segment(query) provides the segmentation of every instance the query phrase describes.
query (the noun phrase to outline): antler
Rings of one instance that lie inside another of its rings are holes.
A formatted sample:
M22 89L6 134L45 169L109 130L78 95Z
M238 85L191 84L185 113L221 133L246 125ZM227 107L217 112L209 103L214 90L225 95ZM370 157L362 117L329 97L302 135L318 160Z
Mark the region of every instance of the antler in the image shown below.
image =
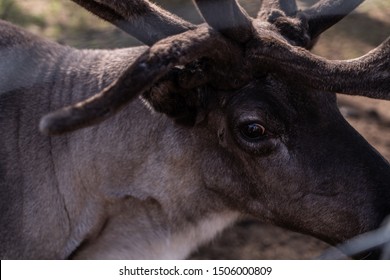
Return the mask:
M326 30L338 22L350 13L360 5L364 0L322 0L310 8L304 11L308 21L309 27L309 33L312 39L313 40Z
M332 61L317 56L302 48L296 48L276 38L263 36L251 45L250 58L248 58L257 64L286 74L285 77L308 87L321 90L354 95L359 95L373 98L390 100L390 37L378 47L360 58L349 60L338 60Z
M215 29L236 42L245 43L254 37L255 31L251 19L235 0L195 0L197 7L208 24Z
M354 95L359 95L381 99L390 99L390 44L388 39L378 47L366 55L353 60L339 61L330 61L314 55L306 50L294 47L276 38L263 37L254 41L253 56L257 58L257 63L263 66L267 65L275 70L286 74L286 78L290 78L299 83L316 89ZM309 48L320 34L343 18L365 0L323 0L303 12L297 12L295 18L277 15L275 20L271 15L266 19L275 25L283 36L303 47ZM263 9L278 9L283 11L287 14L293 15L295 7L294 1L282 0L264 0ZM305 35L311 37L306 39Z
M40 130L47 134L59 134L72 131L98 123L112 116L137 96L148 90L175 66L188 64L199 58L208 57L214 61L220 61L219 66L230 63L225 61L236 61L242 52L234 46L234 42L228 42L216 32L204 27L200 26L195 30L190 30L185 33L163 39L154 45L142 55L112 84L101 92L86 100L47 115L41 120ZM212 19L210 23L215 26L222 32L238 42L243 42L242 37L249 38L255 34L254 29L248 16L244 13L236 2L232 0L216 0L222 3L223 10L234 16L232 20L228 20L220 25ZM206 2L200 1L202 6L201 10L206 9ZM221 79L226 85L230 84L228 79ZM80 1L85 7L87 1ZM110 11L110 16L113 12L106 8L104 12ZM210 20L211 15L207 14L206 18ZM211 5L216 1L210 0ZM160 10L157 16L162 15ZM218 84L218 76L217 81L212 84ZM224 57L219 57L222 52ZM119 13L115 13L117 18ZM242 36L242 32L247 35Z
M184 65L204 56L209 56L213 59L221 59L219 50L223 50L223 58L226 58L227 53L240 53L232 45L227 42L216 32L206 27L200 27L194 31L190 30L185 33L170 37L159 42L146 51L123 73L120 78L101 92L86 100L47 115L40 121L40 130L45 133L54 135L72 131L98 123L108 118L116 113L137 96L149 89L163 76L169 72L175 65ZM232 57L237 56L232 54Z
M296 1L294 0L263 0L260 12L259 11L258 17L260 18L267 19L263 17L269 16L267 14L274 9L279 10L284 12L286 16L293 16L297 12L297 8Z
M320 1L311 7L303 11L298 11L295 0L264 0L260 11L258 15L259 19L265 20L273 24L285 38L287 38L295 45L310 49L314 44L319 35L345 17L365 0L324 0Z
M73 1L101 18L115 25L121 29L149 46L164 38L197 28L194 25L145 0L135 0L124 3L123 1L113 0L71 0Z
M284 40L273 30L261 26L257 32L252 24L252 20L245 14L235 0L195 0L206 21L215 29L230 39L240 44L240 48L233 42L224 38L214 31L204 26L159 41L137 59L114 83L98 94L84 101L45 116L41 121L40 130L48 134L58 134L84 127L100 122L116 113L134 98L148 90L165 75L178 65L186 65L192 63L201 58L209 58L215 65L214 69L208 70L213 72L214 85L229 85L231 77L226 73L230 73L243 81L249 77L253 70L259 67L285 74L285 78L298 82L304 86L320 90L360 95L375 98L390 100L390 37L381 45L366 55L353 60L339 61L330 61L312 54L303 48L295 47ZM204 79L201 83L213 82L208 79ZM228 71L222 72L227 66L231 66ZM336 5L340 5L341 1L336 1ZM243 65L248 67L240 70ZM218 3L218 12L213 13L217 8ZM242 72L246 74L241 77ZM246 57L241 56L246 53Z
M304 47L309 49L313 46L312 41L308 33L308 26L306 18L298 10L297 5L295 0L264 0L261 7L257 17L263 21L267 21L273 25L278 31L282 36L289 40L290 43L294 45Z

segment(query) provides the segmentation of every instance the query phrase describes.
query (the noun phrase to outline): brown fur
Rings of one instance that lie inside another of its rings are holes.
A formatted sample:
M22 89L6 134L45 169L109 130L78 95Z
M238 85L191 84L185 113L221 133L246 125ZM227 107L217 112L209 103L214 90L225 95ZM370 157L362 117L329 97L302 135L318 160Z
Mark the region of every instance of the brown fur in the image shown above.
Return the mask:
M388 41L368 55L354 62L331 62L311 55L306 49L295 46L306 40L291 40L299 34L309 34L306 30L287 37L276 24L248 18L235 1L220 1L222 5L231 4L238 23L252 22L253 26L237 25L255 36L248 41L234 41L236 28L228 29L205 16L214 30L204 25L159 41L150 48L142 47L117 50L77 50L44 40L8 23L0 21L0 199L0 259L119 259L184 258L198 246L244 215L252 215L261 220L315 236L333 244L378 227L385 216L390 213L390 166L343 118L337 108L335 93L321 91L339 89L375 97L389 98L388 88L374 83L376 78L388 84ZM355 79L330 83L319 78L323 72L337 70L343 79L363 72L367 67L372 90ZM38 129L39 120L46 115L40 126L48 132L60 132L86 127L58 137L43 136ZM101 17L105 11L126 18L105 1L100 1ZM128 2L112 1L112 5L123 3L126 10L137 12ZM78 106L71 106L47 117L48 113L77 102ZM286 21L298 25L300 18Z

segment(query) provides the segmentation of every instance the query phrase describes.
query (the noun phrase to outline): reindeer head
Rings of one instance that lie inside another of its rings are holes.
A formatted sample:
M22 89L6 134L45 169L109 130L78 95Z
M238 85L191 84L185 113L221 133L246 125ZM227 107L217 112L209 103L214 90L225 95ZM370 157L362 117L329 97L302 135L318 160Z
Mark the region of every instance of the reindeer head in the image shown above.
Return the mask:
M195 26L145 1L132 1L132 5L119 1L77 1L76 2L151 46L134 62L129 62L129 66L115 82L101 92L82 102L47 115L41 120L41 131L50 134L59 134L96 124L115 114L135 98L141 96L156 110L170 117L188 133L196 137L197 148L201 171L205 187L220 195L231 207L273 223L316 236L333 244L379 226L383 218L390 213L390 166L342 117L337 107L335 92L390 100L390 38L366 55L357 59L344 61L331 61L308 52L320 34L352 11L361 1L324 0L304 11L298 10L295 1L279 0L265 0L257 19L250 18L235 0L194 0L208 25Z

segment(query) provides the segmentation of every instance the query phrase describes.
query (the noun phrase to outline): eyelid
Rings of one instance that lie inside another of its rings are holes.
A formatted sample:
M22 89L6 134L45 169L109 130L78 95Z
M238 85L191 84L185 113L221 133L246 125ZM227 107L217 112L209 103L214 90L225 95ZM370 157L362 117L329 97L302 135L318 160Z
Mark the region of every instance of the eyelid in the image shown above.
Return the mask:
M266 126L264 120L264 118L256 117L252 116L248 116L244 118L238 118L237 122L236 123L240 124L238 125L253 123L257 123L265 127Z
M243 125L252 124L254 124L255 123L260 125L265 128L266 132L267 131L269 130L268 125L269 127L267 120L265 116L264 117L260 116L256 115L258 116L248 116L244 117L240 116L241 117L237 118L235 122L234 122L237 127L239 127Z

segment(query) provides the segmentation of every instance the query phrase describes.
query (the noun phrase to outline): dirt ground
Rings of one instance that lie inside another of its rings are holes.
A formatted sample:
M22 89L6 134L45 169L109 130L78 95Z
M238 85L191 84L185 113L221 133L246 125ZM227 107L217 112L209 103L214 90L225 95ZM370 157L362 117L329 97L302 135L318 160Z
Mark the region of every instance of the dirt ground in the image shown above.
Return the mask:
M94 18L86 12L82 11L69 1L17 0L0 0L4 7L0 6L0 17L24 26L34 32L66 44L78 47L99 48L105 48L129 46L135 42L121 32ZM210 243L205 245L192 255L192 259L309 259L318 256L328 245L316 239L252 220L248 220L226 230L216 239ZM333 59L345 59L360 56L376 46L390 35L390 0L371 0L366 2L354 13L324 34L318 45L313 51L317 54ZM390 102L345 96L339 96L339 103L341 111L350 123L385 157L390 161ZM184 17L198 21L200 16L189 15L181 4L189 2L179 0L165 1L156 1L168 6ZM242 0L242 4L249 9L258 9L258 0ZM300 0L300 5L305 6L316 1L314 0ZM15 3L5 10L5 3Z

